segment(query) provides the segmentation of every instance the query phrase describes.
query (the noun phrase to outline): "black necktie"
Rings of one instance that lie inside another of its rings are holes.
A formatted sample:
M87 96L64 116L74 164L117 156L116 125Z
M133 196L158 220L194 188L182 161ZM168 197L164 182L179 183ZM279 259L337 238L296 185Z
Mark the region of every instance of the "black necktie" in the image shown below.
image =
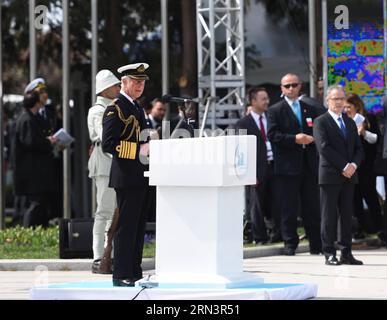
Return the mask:
M153 122L150 118L147 118L147 122L148 124L151 129L155 129L155 125L154 127Z
M134 100L133 99L133 103L137 110L141 113L141 109L137 102Z

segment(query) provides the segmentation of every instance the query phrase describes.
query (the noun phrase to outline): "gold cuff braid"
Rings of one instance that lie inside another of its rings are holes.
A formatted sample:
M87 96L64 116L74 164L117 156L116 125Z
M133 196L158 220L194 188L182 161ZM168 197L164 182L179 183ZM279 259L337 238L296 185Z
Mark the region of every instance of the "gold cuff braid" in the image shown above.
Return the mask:
M134 160L136 157L137 143L125 141L120 141L120 143L117 147L116 145L116 150L118 153L118 158Z

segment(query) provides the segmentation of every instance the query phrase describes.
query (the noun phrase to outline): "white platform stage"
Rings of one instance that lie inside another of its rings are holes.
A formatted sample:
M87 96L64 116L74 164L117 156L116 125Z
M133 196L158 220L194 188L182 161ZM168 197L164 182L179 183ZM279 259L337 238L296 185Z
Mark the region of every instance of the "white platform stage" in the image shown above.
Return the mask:
M168 300L250 300L285 299L289 300L314 298L317 294L317 286L313 284L292 284L266 283L259 275L243 271L243 218L245 207L244 189L246 185L256 185L256 136L222 136L220 137L182 139L152 140L150 144L149 183L157 187L156 216L156 263L155 274L148 280L140 280L159 284L155 287L143 289L138 282L134 288L118 288L112 286L112 281L86 282L77 282L35 287L31 289L31 299L72 299L76 300L93 299L103 299L126 300L135 299Z
M127 288L113 287L111 281L79 282L72 282L42 286L35 286L30 291L30 298L34 300L131 300L135 298L137 300L300 300L313 298L317 296L317 285L313 284L292 284L270 283L262 283L251 287L227 289L193 288L185 287L181 285L177 288L165 286L143 289L140 287Z

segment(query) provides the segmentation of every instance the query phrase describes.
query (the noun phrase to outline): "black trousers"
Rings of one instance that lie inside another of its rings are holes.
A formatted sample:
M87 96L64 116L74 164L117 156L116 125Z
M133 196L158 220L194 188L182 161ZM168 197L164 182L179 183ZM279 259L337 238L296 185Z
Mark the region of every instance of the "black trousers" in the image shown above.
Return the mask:
M25 202L26 210L24 214L23 223L24 228L40 226L48 227L49 217L49 209L50 195L48 192L47 194L25 195Z
M383 241L387 242L387 199L385 199L383 207L383 230L381 233L381 237ZM387 176L384 176L385 192L386 196L387 194Z
M147 222L155 222L156 220L156 186L149 186L149 190L148 199L149 199L148 208L149 209L147 213Z
M262 184L248 186L248 190L250 194L250 206L249 210L250 218L252 229L252 234L253 238L256 242L263 241L267 241L268 239L267 231L264 219L263 196L263 187Z
M277 176L279 192L281 196L280 204L281 210L281 233L286 247L296 249L298 245L299 241L297 230L297 218L299 211L303 220L306 235L309 240L311 250L321 250L320 226L321 222L319 200L319 191L317 181L317 176L311 174L308 170L304 170L302 174L295 176Z
M376 188L376 176L373 172L373 167L364 167L360 166L358 171L359 183L355 186L354 207L354 211L355 215L358 220L359 224L359 231L364 231L370 233L374 233L379 232L383 230L383 219L381 211L382 211L379 201ZM363 197L368 207L368 211L370 219L367 221L363 205Z
M14 207L13 220L18 223L23 224L23 220L25 213L28 208L27 200L27 196L21 195L15 195L14 198Z
M271 162L267 168L266 176L256 185L248 187L250 195L250 217L252 225L252 232L254 240L259 241L264 241L268 240L267 227L266 228L264 217L273 219L273 237L276 233L279 238L280 228L280 222L281 220L279 214L277 192L276 179L273 173L273 165Z
M114 237L114 266L113 279L128 279L135 281L142 278L142 270L141 265L147 214L148 206L148 195L149 187L145 185L121 189L115 189L117 197L117 203L119 210L119 216L117 228Z
M336 251L334 244L335 240L338 239L338 245L343 255L347 255L351 253L351 247L352 239L351 235L352 223L353 199L355 185L345 181L344 183L335 185L320 185L321 213L321 228L322 250L325 255L335 255ZM339 222L339 228L337 225Z

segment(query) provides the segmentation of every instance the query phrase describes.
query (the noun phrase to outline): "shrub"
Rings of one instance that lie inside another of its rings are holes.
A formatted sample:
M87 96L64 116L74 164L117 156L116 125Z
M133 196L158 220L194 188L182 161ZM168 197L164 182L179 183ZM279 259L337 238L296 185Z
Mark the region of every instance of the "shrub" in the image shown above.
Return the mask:
M56 227L45 229L41 227L31 228L25 228L18 226L17 227L0 230L0 259L57 259L59 256L59 229Z
M17 227L5 229L0 231L0 245L9 245L26 246L30 246L51 247L59 245L59 229L57 226L46 229L40 226L33 228L25 228L18 226Z

